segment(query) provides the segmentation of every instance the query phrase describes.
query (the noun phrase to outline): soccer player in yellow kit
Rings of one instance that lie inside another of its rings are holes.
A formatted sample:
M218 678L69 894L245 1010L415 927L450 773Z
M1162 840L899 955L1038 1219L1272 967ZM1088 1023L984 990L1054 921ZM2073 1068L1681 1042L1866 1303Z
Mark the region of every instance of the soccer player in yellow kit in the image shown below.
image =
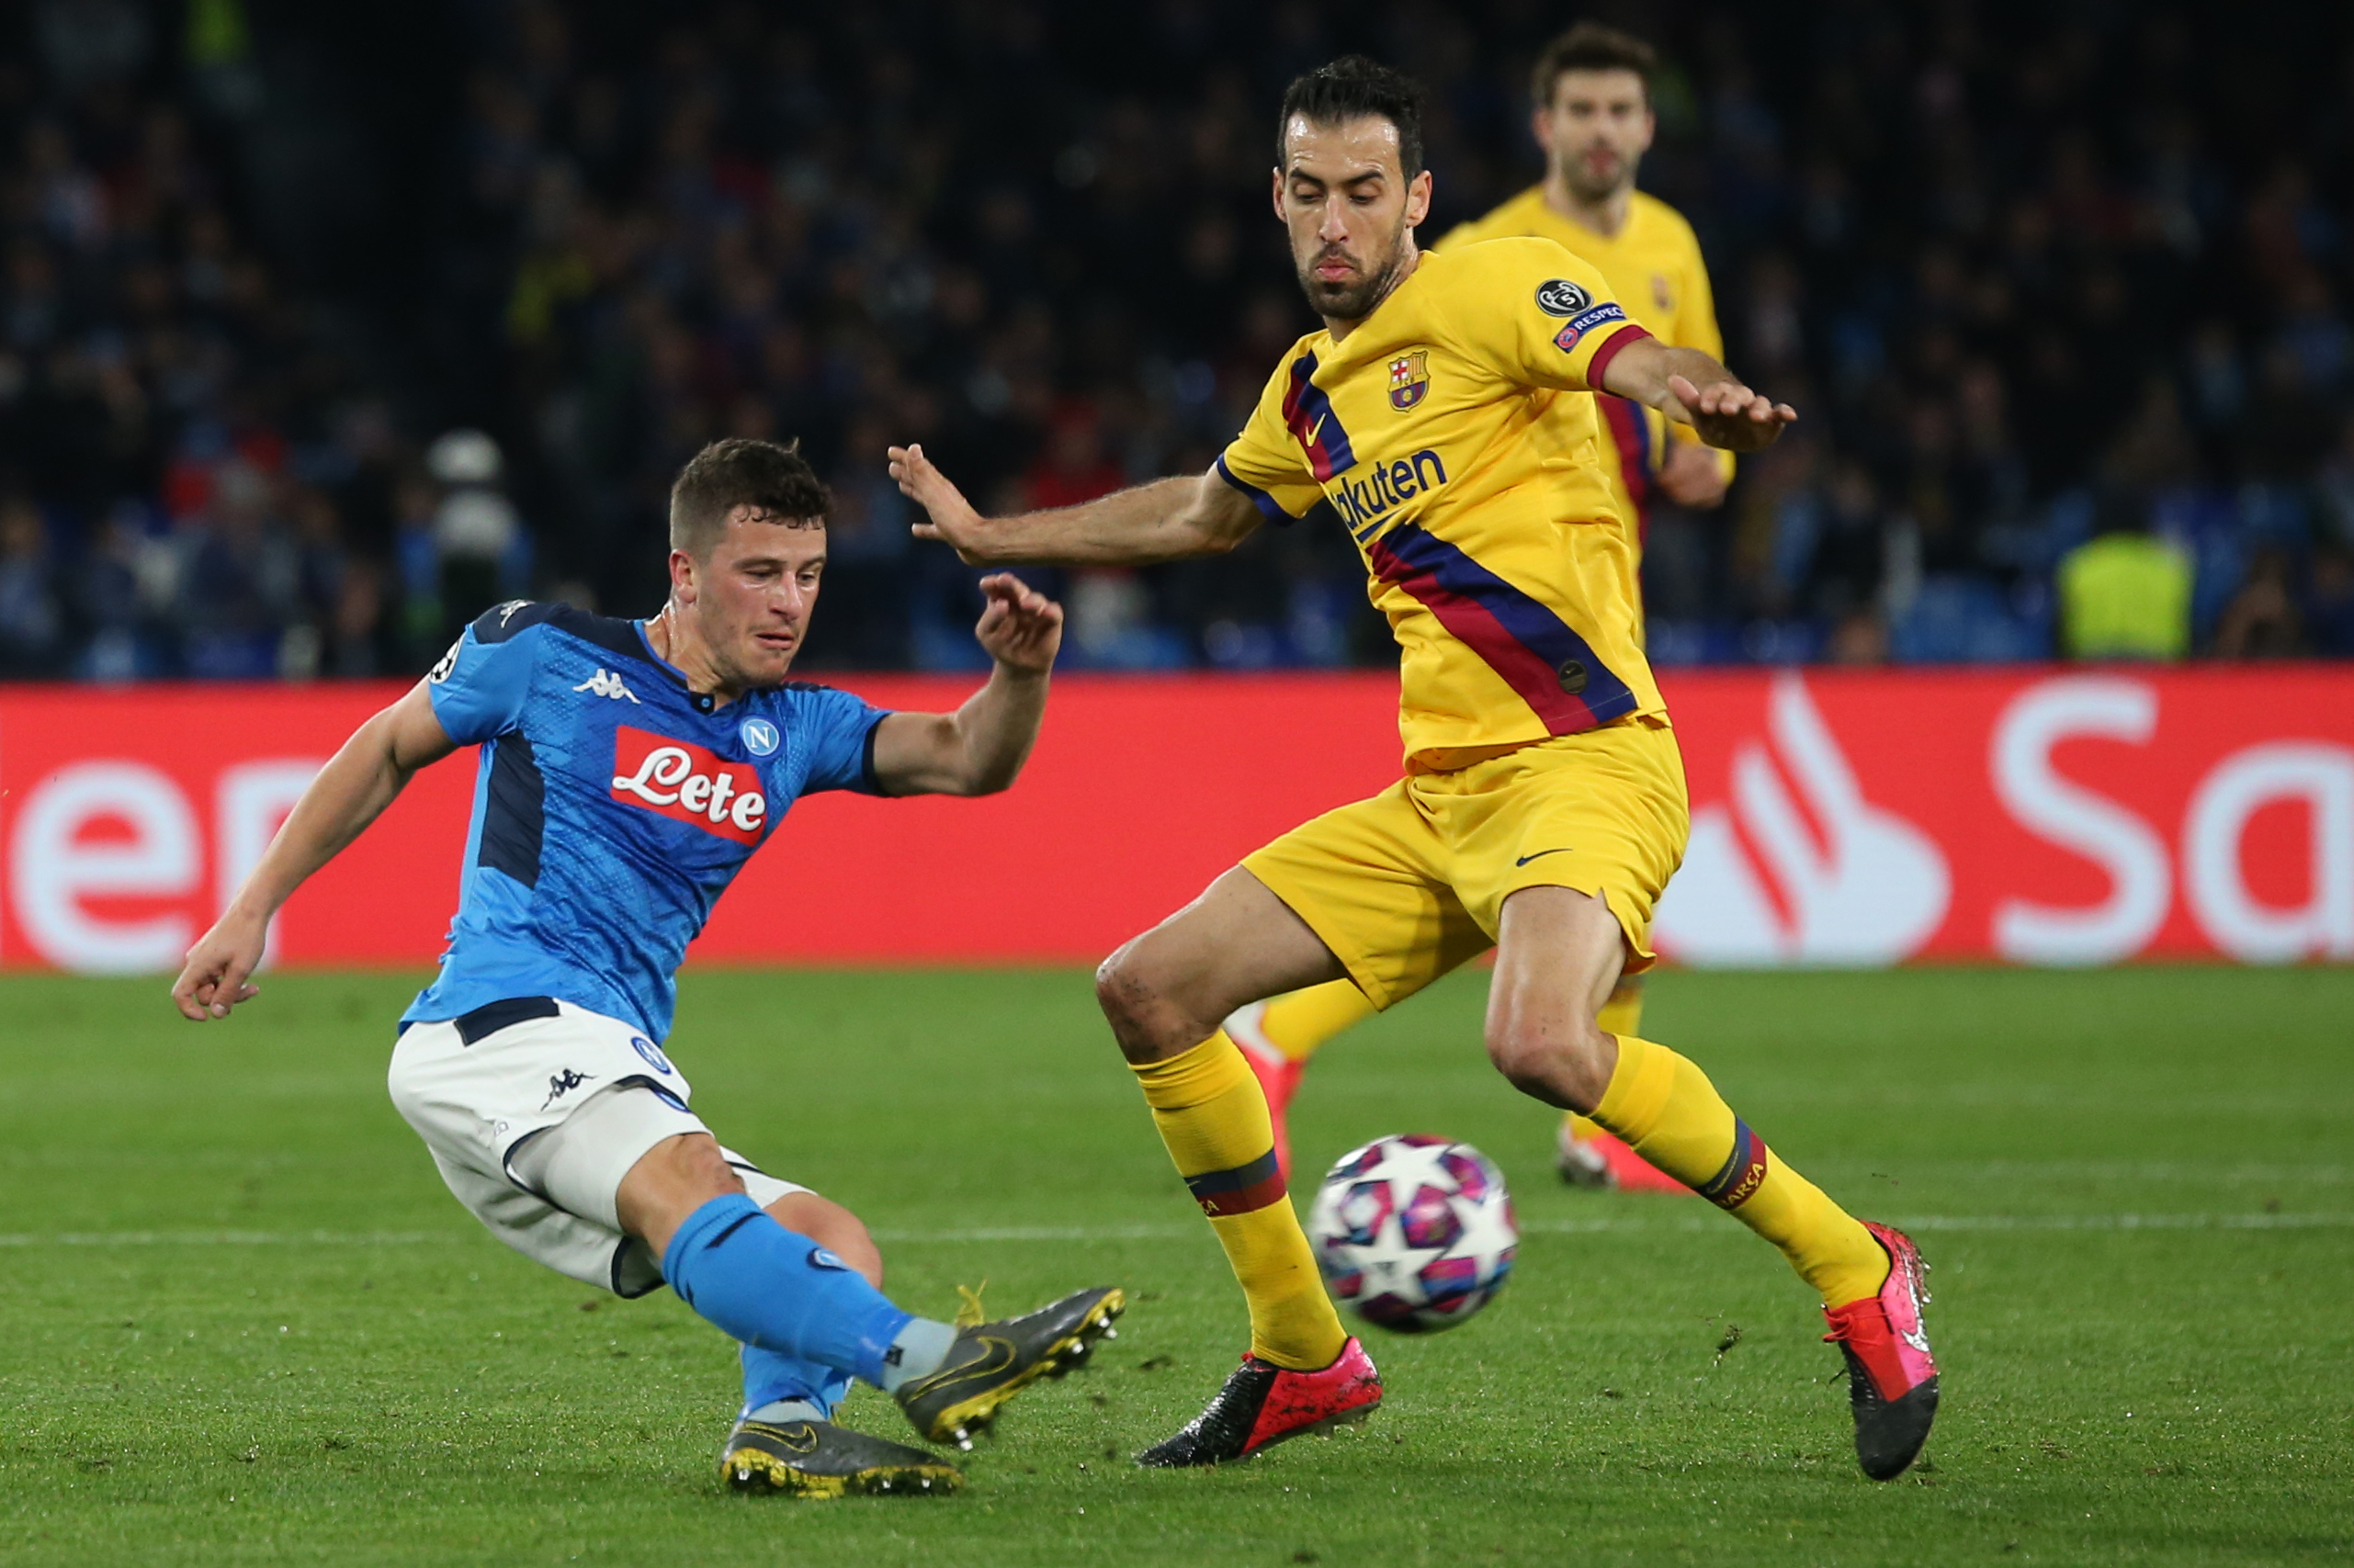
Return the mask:
M1600 24L1582 21L1551 41L1541 53L1532 74L1532 133L1547 159L1545 178L1485 216L1450 230L1436 247L1442 254L1495 237L1541 237L1556 241L1598 269L1628 315L1660 342L1722 357L1722 343L1705 265L1691 225L1672 207L1634 188L1637 167L1657 130L1648 91L1658 58L1640 39ZM1733 454L1706 445L1658 410L1603 392L1592 398L1612 508L1632 530L1638 552L1647 534L1649 509L1658 494L1691 509L1719 505L1733 472ZM1375 1010L1362 990L1344 980L1249 1005L1225 1021L1229 1033L1244 1049L1269 1100L1281 1163L1288 1172L1287 1107L1306 1065L1324 1043ZM1556 1168L1573 1184L1632 1190L1689 1190L1583 1116L1567 1112L1556 1143ZM1637 1032L1643 1009L1642 976L1627 974L1601 1012L1601 1027L1613 1034Z
M1484 1034L1491 1060L1516 1088L1560 1109L1581 1111L1778 1247L1819 1298L1847 1360L1859 1458L1868 1475L1894 1477L1916 1457L1935 1413L1938 1379L1922 1328L1919 1255L1898 1231L1857 1221L1769 1151L1692 1062L1660 1044L1600 1029L1596 1015L1622 971L1648 966L1647 922L1688 836L1688 805L1674 736L1638 645L1633 541L1608 502L1588 390L1635 398L1730 450L1762 447L1793 418L1694 349L1668 347L1629 319L1598 272L1546 239L1511 239L1424 254L1411 232L1428 211L1432 177L1422 167L1419 87L1386 67L1352 56L1294 81L1283 105L1273 192L1304 289L1327 325L1285 354L1245 427L1206 475L1162 479L1072 507L985 520L915 446L890 450L893 477L930 516L917 535L948 541L967 561L1142 564L1229 550L1262 522L1348 529L1400 648L1404 778L1375 797L1329 812L1251 854L1180 912L1120 949L1098 970L1098 997L1180 1174L1209 1219L1250 1303L1251 1349L1201 1416L1138 1458L1147 1466L1213 1465L1372 1410L1382 1398L1377 1371L1334 1312L1277 1168L1264 1094L1220 1021L1247 1001L1344 977L1386 1008L1493 945L1498 953Z

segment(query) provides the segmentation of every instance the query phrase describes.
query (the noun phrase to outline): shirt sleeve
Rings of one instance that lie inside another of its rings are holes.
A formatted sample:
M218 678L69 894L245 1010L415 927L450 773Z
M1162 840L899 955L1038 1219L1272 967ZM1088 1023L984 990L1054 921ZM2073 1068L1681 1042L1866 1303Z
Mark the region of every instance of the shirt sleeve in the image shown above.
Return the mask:
M883 794L875 772L874 752L876 730L888 713L850 694L834 688L814 686L796 689L798 718L810 735L810 766L803 794L843 789L872 795Z
M515 603L494 607L470 625L427 677L428 695L436 717L450 739L460 745L478 745L519 726L544 635L535 630L557 606Z
M1449 322L1465 352L1509 380L1526 386L1566 390L1599 390L1605 366L1625 345L1651 335L1630 319L1598 270L1550 239L1503 237L1450 253L1454 271L1443 295Z
M1246 424L1216 460L1215 470L1224 481L1251 499L1268 522L1283 526L1302 517L1326 498L1286 423L1283 410L1293 363L1299 355L1296 347L1273 371Z

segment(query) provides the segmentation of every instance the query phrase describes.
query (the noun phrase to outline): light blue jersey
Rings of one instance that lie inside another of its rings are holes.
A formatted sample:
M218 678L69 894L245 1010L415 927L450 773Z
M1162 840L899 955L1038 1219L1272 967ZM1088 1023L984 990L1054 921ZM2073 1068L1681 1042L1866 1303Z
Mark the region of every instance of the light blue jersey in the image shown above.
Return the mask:
M843 788L877 793L872 746L882 712L843 691L795 682L718 706L652 650L639 622L588 615L561 604L513 602L475 621L428 679L433 709L452 740L481 748L459 903L438 977L403 1014L404 1023L451 1019L497 1000L547 996L636 1024L656 1042L667 1036L675 1004L675 971L721 892L801 795Z

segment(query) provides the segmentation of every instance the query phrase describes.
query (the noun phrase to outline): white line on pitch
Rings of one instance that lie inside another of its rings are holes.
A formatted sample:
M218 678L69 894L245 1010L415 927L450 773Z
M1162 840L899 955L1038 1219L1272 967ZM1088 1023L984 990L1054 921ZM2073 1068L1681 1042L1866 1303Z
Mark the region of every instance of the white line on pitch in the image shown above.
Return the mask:
M1925 1232L2272 1230L2354 1227L2354 1213L2084 1213L1912 1216L1894 1220L1902 1228ZM1179 1239L1201 1234L1197 1226L1138 1225L1124 1227L1007 1227L930 1231L876 1229L876 1240L902 1243L1078 1242ZM1675 1216L1546 1220L1522 1223L1522 1233L1543 1235L1706 1231L1725 1224L1722 1216L1699 1212Z
M0 1247L129 1247L312 1245L336 1247L383 1247L436 1243L451 1239L444 1233L343 1233L323 1231L303 1232L215 1231L130 1231L67 1233L51 1235L0 1233Z
M2354 1213L2077 1213L1905 1216L1894 1222L1908 1230L1927 1232L2033 1232L2239 1230L2262 1231L2354 1228ZM0 1247L105 1247L254 1246L391 1247L448 1243L475 1234L461 1227L444 1232L384 1232L138 1231L67 1233L49 1235L0 1232ZM942 1230L877 1229L872 1233L878 1241L918 1244L1079 1243L1187 1239L1204 1233L1194 1224L1137 1224L1102 1227L980 1227ZM1535 1221L1522 1225L1524 1235L1620 1234L1706 1231L1725 1224L1723 1218L1705 1213L1676 1216Z

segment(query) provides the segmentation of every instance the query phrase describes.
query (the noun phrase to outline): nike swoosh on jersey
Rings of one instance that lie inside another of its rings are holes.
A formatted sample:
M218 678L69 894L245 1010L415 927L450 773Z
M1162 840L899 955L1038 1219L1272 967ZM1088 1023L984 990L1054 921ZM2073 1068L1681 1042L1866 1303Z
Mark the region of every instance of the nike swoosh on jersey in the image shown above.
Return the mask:
M1535 860L1555 853L1568 852L1572 847L1565 846L1539 852L1519 857L1514 863L1517 867L1524 866Z

